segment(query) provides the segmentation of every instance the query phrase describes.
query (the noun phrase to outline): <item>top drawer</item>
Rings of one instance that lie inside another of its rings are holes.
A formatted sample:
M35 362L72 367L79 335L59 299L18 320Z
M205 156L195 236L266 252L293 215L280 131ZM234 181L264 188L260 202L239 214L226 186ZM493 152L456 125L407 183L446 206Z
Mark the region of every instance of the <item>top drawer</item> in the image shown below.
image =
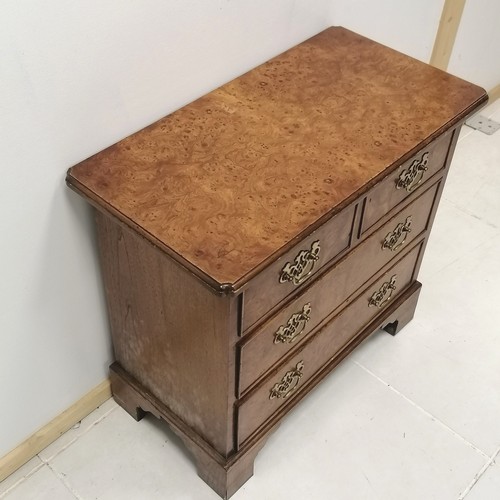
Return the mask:
M301 241L252 280L244 294L243 319L242 331L246 331L288 295L298 290L302 284L307 281L323 266L345 250L349 248L351 240L356 206L353 204L329 220L306 238Z
M364 208L361 230L361 234L365 233L379 220L434 175L438 171L445 166L453 132L450 131L438 138L407 161L385 179L374 187L367 196Z

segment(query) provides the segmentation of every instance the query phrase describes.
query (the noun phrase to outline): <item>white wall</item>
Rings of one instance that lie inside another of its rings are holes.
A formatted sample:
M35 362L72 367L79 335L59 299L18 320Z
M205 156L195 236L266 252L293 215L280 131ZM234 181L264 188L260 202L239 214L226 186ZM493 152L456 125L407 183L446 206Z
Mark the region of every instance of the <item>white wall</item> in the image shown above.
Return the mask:
M429 62L444 3L444 0L331 0L330 20L332 25L340 25L373 39L381 43L425 62Z
M85 203L64 186L65 169L186 103L327 27L329 0L88 0L80 3L63 0L3 0L0 19L0 263L0 457L103 380L112 357L90 212Z
M496 0L468 0L465 6L448 69L449 72L480 85L489 90L500 84L500 2Z

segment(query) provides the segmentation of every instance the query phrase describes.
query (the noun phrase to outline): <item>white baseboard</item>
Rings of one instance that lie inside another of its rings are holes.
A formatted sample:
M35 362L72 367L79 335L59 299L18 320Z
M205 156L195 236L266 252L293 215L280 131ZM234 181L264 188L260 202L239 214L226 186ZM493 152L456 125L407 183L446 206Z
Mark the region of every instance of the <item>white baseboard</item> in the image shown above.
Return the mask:
M88 415L105 401L111 397L110 381L106 379L70 407L32 435L6 455L0 458L0 481L2 481L16 470L27 462L54 441L78 422Z

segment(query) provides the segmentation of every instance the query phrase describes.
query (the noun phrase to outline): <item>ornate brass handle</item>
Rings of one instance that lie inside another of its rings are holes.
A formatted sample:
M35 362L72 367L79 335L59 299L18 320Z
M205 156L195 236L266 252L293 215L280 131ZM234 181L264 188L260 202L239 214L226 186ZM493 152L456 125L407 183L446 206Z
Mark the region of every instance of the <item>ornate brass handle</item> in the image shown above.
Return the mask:
M393 292L396 288L395 284L397 275L393 275L388 282L384 282L378 291L374 292L369 301L368 305L380 308L387 302L390 300Z
M411 216L408 216L404 223L399 223L393 231L387 234L382 244L382 249L388 249L392 251L395 251L402 246L405 242L407 235L411 230L410 228L411 226L412 220Z
M275 384L270 391L269 399L273 399L277 398L285 399L295 392L298 386L299 382L303 375L304 362L302 360L297 363L295 368L285 374L281 381Z
M425 171L427 171L428 167L427 168L429 152L425 152L420 159L415 159L409 167L405 170L403 170L396 182L396 189L404 189L408 192L411 192L422 182Z
M298 285L305 281L312 273L316 263L319 260L320 246L319 240L313 242L309 250L301 250L294 260L293 263L287 262L281 271L279 278L279 283L291 282L295 285Z
M311 307L310 303L306 303L303 307L301 311L292 315L287 322L286 325L281 325L275 333L274 344L282 343L293 343L303 332L307 323L310 319Z

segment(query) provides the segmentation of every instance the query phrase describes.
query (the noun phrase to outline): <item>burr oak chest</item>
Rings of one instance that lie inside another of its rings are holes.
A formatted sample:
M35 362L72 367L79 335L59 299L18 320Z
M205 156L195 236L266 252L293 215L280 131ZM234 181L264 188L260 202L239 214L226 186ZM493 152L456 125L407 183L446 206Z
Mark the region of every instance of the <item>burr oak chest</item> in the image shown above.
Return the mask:
M113 396L137 420L147 411L166 421L194 455L200 476L225 499L231 495L252 475L254 457L282 418L364 339L380 327L395 335L413 316L420 289L417 275L461 125L465 118L488 100L482 89L337 26L323 32L68 170L67 183L96 207L98 240L116 362L110 367Z

